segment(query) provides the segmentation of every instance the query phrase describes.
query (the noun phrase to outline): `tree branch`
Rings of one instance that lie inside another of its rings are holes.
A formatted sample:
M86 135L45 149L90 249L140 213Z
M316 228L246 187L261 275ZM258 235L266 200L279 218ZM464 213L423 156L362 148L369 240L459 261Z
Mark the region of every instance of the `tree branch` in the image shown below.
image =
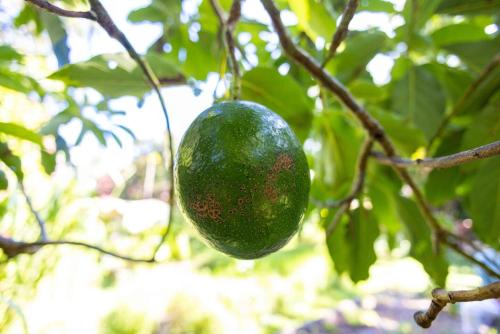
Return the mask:
M131 262L152 263L156 262L154 258L138 258L126 256L103 248L101 247L84 242L67 240L44 240L32 242L24 242L5 237L0 235L0 250L1 248L10 259L21 254L33 254L43 247L51 245L70 245L82 247L94 250L107 255Z
M446 127L452 118L460 111L467 100L480 86L489 76L493 74L495 69L500 65L500 53L496 54L492 61L485 67L476 80L473 81L460 98L455 104L452 108L450 113L444 118L433 137L431 138L427 147L431 148L436 139L440 137L443 133Z
M168 87L173 86L186 84L186 79L184 75L179 73L179 74L174 76L168 77L162 77L158 78L159 83L161 86L162 87Z
M75 18L83 18L88 19L93 21L97 21L96 15L90 11L83 11L85 12L67 10L56 6L52 4L45 0L24 0L42 9L46 10L59 16Z
M366 174L367 164L370 153L373 146L373 139L370 137L368 137L363 144L359 155L357 167L357 176L354 180L351 189L350 194L345 198L338 202L337 202L340 206L333 219L331 223L327 226L326 233L327 238L331 235L340 221L345 212L349 209L351 203L355 198L359 196L362 191Z
M302 66L326 88L339 98L342 103L354 114L371 137L381 145L387 157L392 157L396 155L394 146L377 120L370 116L363 107L359 104L345 87L319 65L317 61L302 49L294 44L289 36L283 23L281 20L279 11L272 0L261 0L271 19L274 28L278 35L282 47L286 54L294 61ZM443 229L433 214L430 206L426 201L422 193L419 188L406 170L395 165L390 165L401 179L412 189L415 200L419 208L432 232L433 245L437 253L439 243L444 243L466 258L480 266L488 272L496 277L500 277L497 273L484 263L476 259L448 239L451 233Z
M449 303L479 301L490 299L500 298L500 281L498 281L488 285L470 290L448 291L439 288L432 291L432 296L433 298L427 312L419 311L414 314L414 321L420 326L424 328L429 328L443 308Z
M500 141L495 141L495 142L472 149L450 155L440 157L420 159L415 160L398 157L388 157L379 152L372 153L379 163L386 165L399 166L397 167L405 168L417 166L419 167L440 168L448 168L486 158L500 155Z
M233 0L228 19L225 19L225 13L217 0L210 0L211 5L219 21L222 34L224 37L223 43L229 60L229 64L232 74L232 82L231 86L232 92L231 94L233 99L239 99L241 92L241 83L239 65L235 55L236 50L235 43L233 36L235 26L241 15L241 0Z
M272 21L273 26L277 33L282 47L285 52L289 57L302 66L326 88L339 98L339 99L358 119L367 132L383 147L386 156L392 157L396 155L395 147L387 136L383 128L378 121L368 114L364 108L356 101L352 95L341 83L322 68L317 61L302 49L294 44L289 36L283 23L281 20L279 11L272 0L261 0ZM435 240L439 240L442 236L443 230L436 219L433 215L429 205L425 200L423 195L415 183L406 170L393 165L392 167L403 181L409 185L413 192L417 203L433 233Z
M173 217L174 199L174 188L173 167L174 163L173 144L169 117L166 105L160 90L160 82L146 60L142 59L128 39L116 25L104 7L99 0L89 0L91 7L91 11L77 16L72 15L76 12L68 12L52 5L46 1L38 0L24 0L38 6L41 8L58 15L73 17L80 17L95 21L107 32L109 36L117 40L126 50L131 58L136 61L158 97L166 123L168 142L170 157L169 161L170 165L166 167L169 169L169 177L171 186L169 194L170 206L171 208L169 212L168 222L167 226L171 225ZM167 227L165 231L166 234L171 229ZM161 237L162 242L167 235ZM152 256L156 256L156 251Z
M343 12L341 21L337 29L332 38L332 41L328 53L323 62L322 67L323 69L332 58L333 58L335 54L337 49L341 43L346 37L348 33L348 28L351 21L355 14L357 8L359 4L359 0L349 0Z

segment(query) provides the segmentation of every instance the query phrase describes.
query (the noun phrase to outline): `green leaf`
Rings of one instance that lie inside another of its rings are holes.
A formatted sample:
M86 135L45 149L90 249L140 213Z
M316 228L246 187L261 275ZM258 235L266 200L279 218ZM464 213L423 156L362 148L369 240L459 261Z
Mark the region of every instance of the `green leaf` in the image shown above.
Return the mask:
M277 70L272 68L258 67L245 73L242 78L241 82L243 99L253 101L264 105L284 118L290 125L301 140L304 141L309 132L312 120L313 103L306 93L303 87L289 77L280 75Z
M71 158L70 149L64 138L57 134L56 135L56 150L64 152L67 163L68 162L72 159Z
M57 134L58 130L61 125L66 124L71 120L76 117L75 115L70 112L66 109L52 117L42 128L39 132L44 135L53 134Z
M88 0L63 0L61 1L67 5L66 8L71 9L79 10L83 10L88 9Z
M103 131L106 136L111 136L120 148L123 148L123 145L121 140L120 139L114 132L110 131Z
M69 54L70 50L67 44L67 39L68 37L62 21L58 16L47 12L41 11L40 13L40 17L45 26L51 41L53 51L57 59L59 67L61 67L69 63Z
M106 140L105 136L104 131L99 128L95 123L87 119L82 119L83 125L83 129L85 129L85 131L88 131L92 132L101 145L106 146Z
M486 14L497 13L500 9L500 0L476 0L472 1L468 0L442 0L438 8L437 7L437 12L445 14L454 15L467 15Z
M120 124L116 125L116 126L127 133L133 140L137 140L136 136L135 135L130 128L127 127L123 125L118 125Z
M219 21L213 10L210 0L202 0L198 8L199 22L203 31L215 33L219 30L220 26ZM232 0L222 0L218 2L224 10L228 12L232 4Z
M346 83L354 79L363 73L367 65L373 57L383 49L387 40L387 36L383 32L376 30L368 30L370 31L352 32L346 42L346 47L344 51L337 55L327 67L333 71L339 80Z
M219 72L220 63L223 53L223 47L217 37L216 33L201 31L199 33L199 40L196 42L191 41L186 33L183 33L181 45L185 50L186 58L181 67L183 73L187 76L191 76L198 80L205 80L210 72Z
M0 45L0 62L19 61L23 60L23 55L18 52L12 47L8 45Z
M489 39L489 36L485 33L483 28L471 23L457 23L459 24L454 24L443 27L435 31L430 35L434 43L439 47L446 45L455 44L455 43L472 42Z
M315 118L314 130L318 133L321 149L317 154L317 163L314 167L315 173L315 177L313 181L313 189L317 190L323 197L330 198L340 198L347 195L354 177L354 173L360 147L363 136L362 134L346 113L338 110L334 111L326 109L321 114L321 115Z
M397 42L405 42L408 51L407 54L412 51L421 52L426 52L430 47L428 38L424 35L423 31L426 24L433 15L441 0L410 0L406 1L402 13L406 24L401 25L395 29L396 33L395 40Z
M468 42L445 45L443 48L456 55L473 70L479 72L489 63L498 52L500 43L500 35L498 35L492 39L474 42Z
M14 26L18 28L24 25L29 25L27 24L33 23L35 27L35 34L38 35L43 31L43 24L40 18L39 12L34 8L36 7L26 4L21 11L14 20Z
M473 220L473 229L480 239L492 245L500 246L500 158L496 157L484 162L474 179L469 199L470 203L470 213Z
M135 65L131 59L125 58L125 55L99 55L87 61L67 65L50 75L49 78L62 81L69 86L78 87L90 87L95 89L105 96L118 97L127 95L140 96L149 91L149 87L143 78L138 73L134 74Z
M408 155L412 154L416 149L425 145L426 141L423 131L410 124L405 119L402 115L391 113L374 107L370 109L370 113L380 122L389 136L394 141L397 148Z
M405 6L403 10L403 15L405 19L406 25L406 29L410 29L411 33L419 31L432 16L436 10L439 4L443 0L409 0L405 2Z
M142 22L146 21L151 22L163 22L167 27L178 23L181 10L181 2L176 0L154 0L148 6L131 11L128 16L128 20L132 22Z
M0 142L0 161L2 161L7 167L13 171L18 179L22 181L24 176L22 169L21 162L20 158L18 156L14 155L6 143L4 143Z
M479 146L487 144L500 139L500 91L496 91L498 92L492 97L490 103L481 112L471 116L473 122L469 125L464 137L462 145L462 150L470 149Z
M425 270L438 286L445 286L446 279L448 271L448 264L442 254L434 254L431 239L431 231L417 206L414 202L407 198L399 197L397 202L399 215L405 225L410 238L411 246L410 255L420 262L423 266Z
M360 2L358 11L360 12L363 11L376 12L395 13L394 5L391 2L382 0L361 0Z
M401 224L397 210L397 204L395 198L399 192L400 184L383 175L383 170L377 167L375 175L370 175L370 181L367 185L367 192L373 207L373 214L377 219L381 226L385 227L388 234L393 235L397 234L401 229Z
M82 126L82 127L78 136L76 140L74 145L76 146L80 145L88 131L87 128Z
M372 102L376 102L381 101L387 98L387 91L386 87L376 86L372 81L364 79L359 79L354 81L349 84L349 88L352 94L356 97L363 100Z
M0 67L0 86L22 93L27 94L33 91L39 92L40 96L43 91L36 81L30 77L20 73L12 71L4 67Z
M51 174L55 171L56 163L56 156L55 154L51 154L47 152L43 149L41 152L41 162L45 172L50 175Z
M440 125L445 111L446 99L442 88L439 82L428 68L424 66L417 66L409 69L407 74L400 80L395 83L392 95L392 103L395 110L412 121L414 125L422 130L428 140L432 137Z
M447 97L450 105L454 105L462 96L468 87L473 81L473 77L469 71L459 68L453 68L446 65L435 62L427 65L427 69L429 69L436 77L440 82L443 88L446 92Z
M62 81L69 86L78 87L90 87L96 89L102 94L109 97L119 97L129 95L138 97L142 97L145 93L151 90L151 86L147 81L142 72L134 61L124 54L104 54L92 58L86 61L78 63L66 65L56 72L52 73L48 78ZM151 61L151 66L158 77L169 76L176 76L179 74L175 65L158 55L148 55L147 59Z
M324 4L315 0L288 0L291 9L297 17L299 23L299 27L313 40L319 37L329 40L335 31L336 30L336 26L333 14L329 12Z
M349 250L350 252L349 244L345 236L346 232L346 225L349 221L345 215L344 216L339 223L331 235L327 239L327 246L330 257L333 261L334 267L338 274L341 274L349 269ZM327 222L330 223L333 216L333 214Z
M459 183L460 179L460 174L459 169L455 168L450 168L448 169L434 169L429 175L426 182L425 186L425 190L426 196L429 202L436 206L442 205L456 196L455 190Z
M350 213L351 222L347 227L347 231L350 248L350 268L349 272L351 279L355 282L369 278L369 268L376 260L376 255L374 249L374 243L379 234L377 222L370 213L370 211L360 208Z
M4 133L4 134L12 136L25 140L30 141L38 145L42 146L42 137L38 134L20 125L12 123L8 123L0 122L0 133Z
M350 220L343 218L327 241L328 249L337 271L341 273L347 270L353 282L357 282L369 278L369 268L376 261L376 256L373 245L379 234L377 222L368 210L358 209L350 213Z
M479 84L475 89L466 99L464 103L462 103L458 111L457 110L457 115L467 114L468 115L475 116L477 113L477 111L482 109L490 103L496 103L490 101L498 101L500 97L498 93L500 90L500 66L496 66L489 75L481 80Z
M7 178L5 174L1 169L0 171L0 190L6 190L8 187L8 182Z
M399 80L405 76L410 68L413 66L412 60L408 57L405 55L401 55L401 56L395 59L395 62L391 71L391 76L392 82L395 82Z

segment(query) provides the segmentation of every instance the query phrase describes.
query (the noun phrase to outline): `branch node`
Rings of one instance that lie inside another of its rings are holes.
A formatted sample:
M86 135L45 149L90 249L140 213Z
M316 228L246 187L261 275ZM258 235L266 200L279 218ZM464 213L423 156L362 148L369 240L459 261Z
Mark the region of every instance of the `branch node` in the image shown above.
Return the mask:
M390 157L379 152L375 152L372 154L381 164L395 166L401 168L406 168L414 166L433 168L448 168L482 159L500 155L500 141L496 141L489 144L453 154L439 157L412 160L399 157Z
M429 328L438 315L448 303L479 301L487 299L495 299L500 297L500 281L498 281L485 286L470 290L446 291L445 289L439 288L434 289L431 294L433 298L427 312L419 311L414 314L414 320L420 327Z

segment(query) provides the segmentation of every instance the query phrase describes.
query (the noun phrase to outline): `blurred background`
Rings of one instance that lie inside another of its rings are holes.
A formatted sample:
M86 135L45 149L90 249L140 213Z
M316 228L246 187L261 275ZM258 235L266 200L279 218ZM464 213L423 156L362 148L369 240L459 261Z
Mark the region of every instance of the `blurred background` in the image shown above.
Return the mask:
M324 228L336 212L320 203L345 196L349 190L363 133L358 123L300 69L286 61L270 28L268 16L257 0L245 0L237 37L241 48L238 55L243 71L243 97L269 105L288 120L304 143L313 181L310 206L299 234L281 251L259 260L235 260L207 247L176 209L170 233L157 254L158 264L137 264L110 257L88 249L63 245L44 247L34 255L23 254L11 259L0 253L0 333L465 333L464 317L481 315L481 305L465 311L457 305L448 306L429 330L419 329L413 321L413 313L428 308L430 291L437 286L458 289L477 287L489 279L470 263L444 249L435 259L430 252L430 231L407 231L408 220L422 219L407 202L412 195L385 167L373 166L369 175L369 195L356 205L372 212L377 228L355 241L341 230L326 244ZM134 257L149 257L166 227L169 207L168 153L165 149L166 125L157 97L149 91L134 63L123 54L123 48L94 23L81 19L62 19L39 11L19 0L0 0L0 123L20 125L24 130L0 131L0 139L21 162L23 189L45 221L51 238L86 241ZM478 126L471 126L474 119L466 110L443 136L451 146L437 138L435 148L427 146L437 126L409 119L401 106L412 92L428 102L414 106L444 116L498 49L498 1L477 1L488 6L468 8L469 1L429 1L413 1L421 6L418 16L404 0L364 1L349 28L355 32L339 50L339 59L332 61L330 68L381 121L404 155L416 158L498 140L498 79L476 95L475 109L484 110ZM146 54L158 76L165 77L164 95L170 116L175 147L194 118L216 100L227 98L230 77L217 40L217 22L206 1L102 0L104 6L140 54ZM474 229L476 205L467 203L483 164L477 163L453 173L414 172L446 227L468 234ZM321 58L344 5L345 1L280 1L283 19L302 46ZM2 188L0 192L0 235L30 241L39 237L36 221L21 191L18 174L0 165ZM498 228L477 233L483 241L498 248ZM55 1L66 8L86 9L86 1ZM266 96L250 89L256 85L282 101L277 106ZM473 332L498 333L497 329L484 323ZM408 72L417 77L416 88L407 88ZM411 17L418 26L408 33ZM285 80L279 89L274 78ZM498 214L491 224L498 227ZM227 10L231 1L222 1Z

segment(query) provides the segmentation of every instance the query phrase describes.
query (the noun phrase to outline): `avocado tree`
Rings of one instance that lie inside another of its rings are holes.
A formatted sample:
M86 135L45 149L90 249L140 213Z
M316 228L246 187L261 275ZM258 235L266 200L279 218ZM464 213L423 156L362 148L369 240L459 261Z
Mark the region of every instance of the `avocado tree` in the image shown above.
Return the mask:
M130 22L153 22L162 26L163 33L143 54L139 54L99 0L27 0L21 3L20 11L5 24L10 29L23 29L34 36L48 35L59 66L48 78L62 86L63 90L40 85L23 65L23 54L8 42L0 44L0 86L30 96L56 108L57 112L39 129L28 129L20 122L0 122L0 188L7 198L23 194L37 224L39 238L35 241L21 238L6 231L0 231L0 246L7 261L21 254L35 255L42 248L52 245L72 245L85 247L129 261L156 263L156 254L169 232L173 214L171 209L164 231L150 257L138 258L115 252L86 240L69 240L46 227L45 220L29 199L31 190L24 186L22 161L10 143L11 138L31 142L39 148L41 162L48 175L54 171L57 155L66 155L70 164L69 147L78 144L88 132L104 144L109 140L119 141L113 130L103 130L79 111L85 106L113 116L109 101L122 96L142 97L152 91L159 100L166 123L167 144L169 151L169 204L174 205L174 151L169 116L160 88L175 85L190 85L195 91L210 74L217 73L219 82L213 100L246 100L261 104L279 115L290 125L305 149L311 174L311 186L306 217L324 227L325 239L335 270L340 273L346 272L354 282L366 279L376 256L372 244L382 235L392 248L403 237L411 242L410 255L421 263L436 285L443 286L448 273L448 257L459 255L496 279L500 278L500 265L488 256L487 249L500 250L500 65L498 24L500 1L438 0L321 0L210 0L194 1L152 0L150 4L129 13ZM81 62L70 63L67 27L75 20L85 21L105 31L122 45L124 53L99 55ZM500 297L500 282L476 290L449 292L438 288L428 310L414 315L418 324L427 328L447 303ZM59 129L72 119L82 123L81 134L75 143L67 143ZM74 97L77 89L91 88L100 93L100 102L89 105ZM457 222L465 221L472 226L473 236L457 233ZM120 131L127 129L112 121L113 126ZM6 206L5 201L0 206L0 217ZM52 150L47 145L48 140L56 144ZM9 186L13 179L18 186Z

